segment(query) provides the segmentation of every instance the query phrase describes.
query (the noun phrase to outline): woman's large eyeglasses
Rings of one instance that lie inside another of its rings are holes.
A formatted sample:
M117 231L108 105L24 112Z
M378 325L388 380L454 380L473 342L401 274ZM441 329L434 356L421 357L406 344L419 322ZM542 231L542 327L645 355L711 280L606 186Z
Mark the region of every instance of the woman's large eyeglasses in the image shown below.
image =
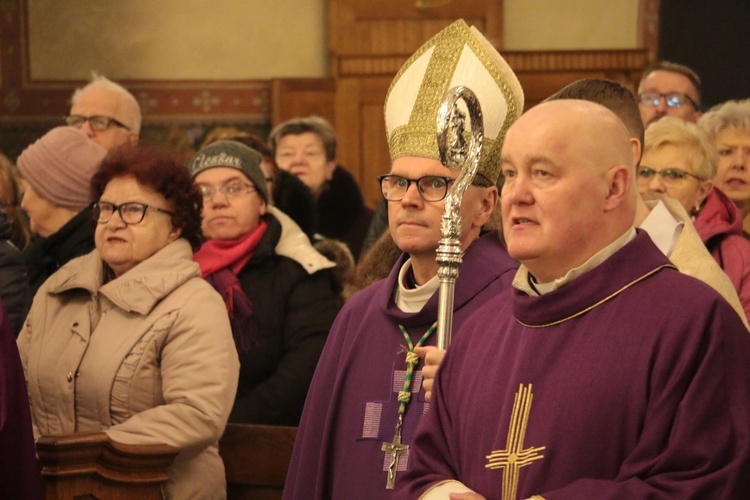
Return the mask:
M92 210L94 219L97 223L102 224L108 223L115 211L117 211L121 219L125 224L132 225L138 224L143 220L148 209L168 214L174 217L174 213L157 207L142 203L136 202L128 202L118 205L107 202L98 202L93 205Z
M99 116L97 115L88 117L80 115L67 115L65 119L66 124L78 129L82 128L85 123L88 122L92 130L100 132L108 129L112 124L129 131L131 129L121 122L111 117Z
M441 201L446 197L449 185L456 179L444 176L424 176L417 179L411 179L397 175L382 175L377 178L381 187L381 193L384 198L389 201L398 201L402 200L412 183L416 183L420 196L424 201L433 202Z
M696 110L700 109L698 105L692 98L687 95L682 93L674 92L664 94L657 92L642 92L638 94L639 102L645 106L656 107L659 105L661 99L664 98L666 105L671 108L679 108L689 101Z
M701 178L693 174L677 168L669 168L658 170L645 166L640 166L637 171L637 183L644 185L650 183L653 178L657 175L661 176L663 182L665 186L679 186L688 177L692 177L702 182Z

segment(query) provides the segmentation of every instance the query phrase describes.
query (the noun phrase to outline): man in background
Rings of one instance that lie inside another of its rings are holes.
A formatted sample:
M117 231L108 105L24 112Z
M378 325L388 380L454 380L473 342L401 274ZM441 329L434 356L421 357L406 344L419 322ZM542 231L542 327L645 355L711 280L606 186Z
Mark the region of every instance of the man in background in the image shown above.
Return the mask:
M130 142L137 142L142 122L140 106L134 96L122 86L101 75L94 74L92 80L85 86L76 90L71 99L71 107L70 112L66 119L68 125L81 130L92 140L108 150Z
M701 103L702 84L699 75L687 66L667 61L660 61L645 70L640 81L638 89L638 97L641 115L644 125L647 126L664 116L671 116L696 123L702 114L700 107Z

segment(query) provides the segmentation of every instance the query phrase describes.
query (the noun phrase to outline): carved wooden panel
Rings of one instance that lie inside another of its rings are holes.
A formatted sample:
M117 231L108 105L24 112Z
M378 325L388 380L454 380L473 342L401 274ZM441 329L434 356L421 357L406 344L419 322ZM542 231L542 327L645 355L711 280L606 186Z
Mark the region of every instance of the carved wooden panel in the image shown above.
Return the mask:
M368 206L375 207L381 196L374 177L390 170L390 160L385 133L383 105L392 77L369 77L365 78L339 78L336 100L337 133L339 144L339 161L350 170L358 181Z
M284 482L286 477L297 431L297 427L272 426L229 423L219 443L219 452L224 462L227 481L227 500L271 500L281 499Z
M272 113L271 118L273 126L292 118L313 115L318 115L327 119L336 129L335 105L336 87L336 81L331 78L318 79L314 78L301 78L299 79L276 79L272 81L271 90L271 107Z
M335 77L362 75L394 74L403 60L419 48L425 41L458 18L462 18L479 29L499 47L502 45L502 0L384 0L375 2L368 0L331 0L329 4L329 42L331 74Z
M525 109L528 109L569 83L582 78L604 78L618 81L635 92L643 69L648 65L648 57L645 50L566 51L507 52L503 56L519 78L525 95Z
M43 436L36 442L43 481L43 497L49 500L85 498L105 498L115 500L125 500L134 498L157 500L161 498L161 488L168 479L166 469L171 466L179 450L166 445L133 445L111 441L104 432L74 434L62 436Z

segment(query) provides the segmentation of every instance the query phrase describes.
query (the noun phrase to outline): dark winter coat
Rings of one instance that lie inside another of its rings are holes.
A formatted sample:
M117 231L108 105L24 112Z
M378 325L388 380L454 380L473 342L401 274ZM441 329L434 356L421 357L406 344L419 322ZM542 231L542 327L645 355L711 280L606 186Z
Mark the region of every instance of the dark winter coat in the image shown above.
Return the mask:
M340 240L347 244L355 259L358 259L362 249L363 242L367 233L373 213L365 204L359 187L353 176L343 167L337 166L330 181L318 199L317 208L317 233L325 237Z
M303 232L310 238L314 236L316 226L315 201L310 189L295 175L283 170L279 170L276 181L273 186L273 197L275 206L294 220Z
M241 287L252 303L258 326L258 344L248 352L240 355L241 368L236 402L230 417L231 422L297 426L299 421L310 382L331 326L340 308L340 301L334 292L329 269L321 269L310 274L296 260L276 254L274 250L281 236L281 225L273 216L265 215L268 228L250 260L238 275Z
M6 213L0 209L0 298L5 305L9 316L14 334L17 336L22 326L30 302L29 291L29 284L21 251L10 241L12 230L11 224L7 220Z
M44 281L70 260L89 253L94 249L94 225L90 209L86 208L74 217L55 233L46 238L35 235L23 253L30 285L30 291L32 298Z

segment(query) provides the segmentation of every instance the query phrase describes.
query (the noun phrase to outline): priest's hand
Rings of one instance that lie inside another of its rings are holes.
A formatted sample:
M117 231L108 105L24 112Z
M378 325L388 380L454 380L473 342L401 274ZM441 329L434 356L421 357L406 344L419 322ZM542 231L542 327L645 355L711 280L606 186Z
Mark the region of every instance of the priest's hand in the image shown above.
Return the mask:
M433 346L426 347L416 347L415 351L419 356L425 360L425 364L422 370L423 378L422 385L425 391L425 398L427 402L431 401L432 390L434 385L434 381L439 367L445 355L446 351Z
M486 500L485 497L477 493L471 492L465 493L453 493L449 494L449 500Z

